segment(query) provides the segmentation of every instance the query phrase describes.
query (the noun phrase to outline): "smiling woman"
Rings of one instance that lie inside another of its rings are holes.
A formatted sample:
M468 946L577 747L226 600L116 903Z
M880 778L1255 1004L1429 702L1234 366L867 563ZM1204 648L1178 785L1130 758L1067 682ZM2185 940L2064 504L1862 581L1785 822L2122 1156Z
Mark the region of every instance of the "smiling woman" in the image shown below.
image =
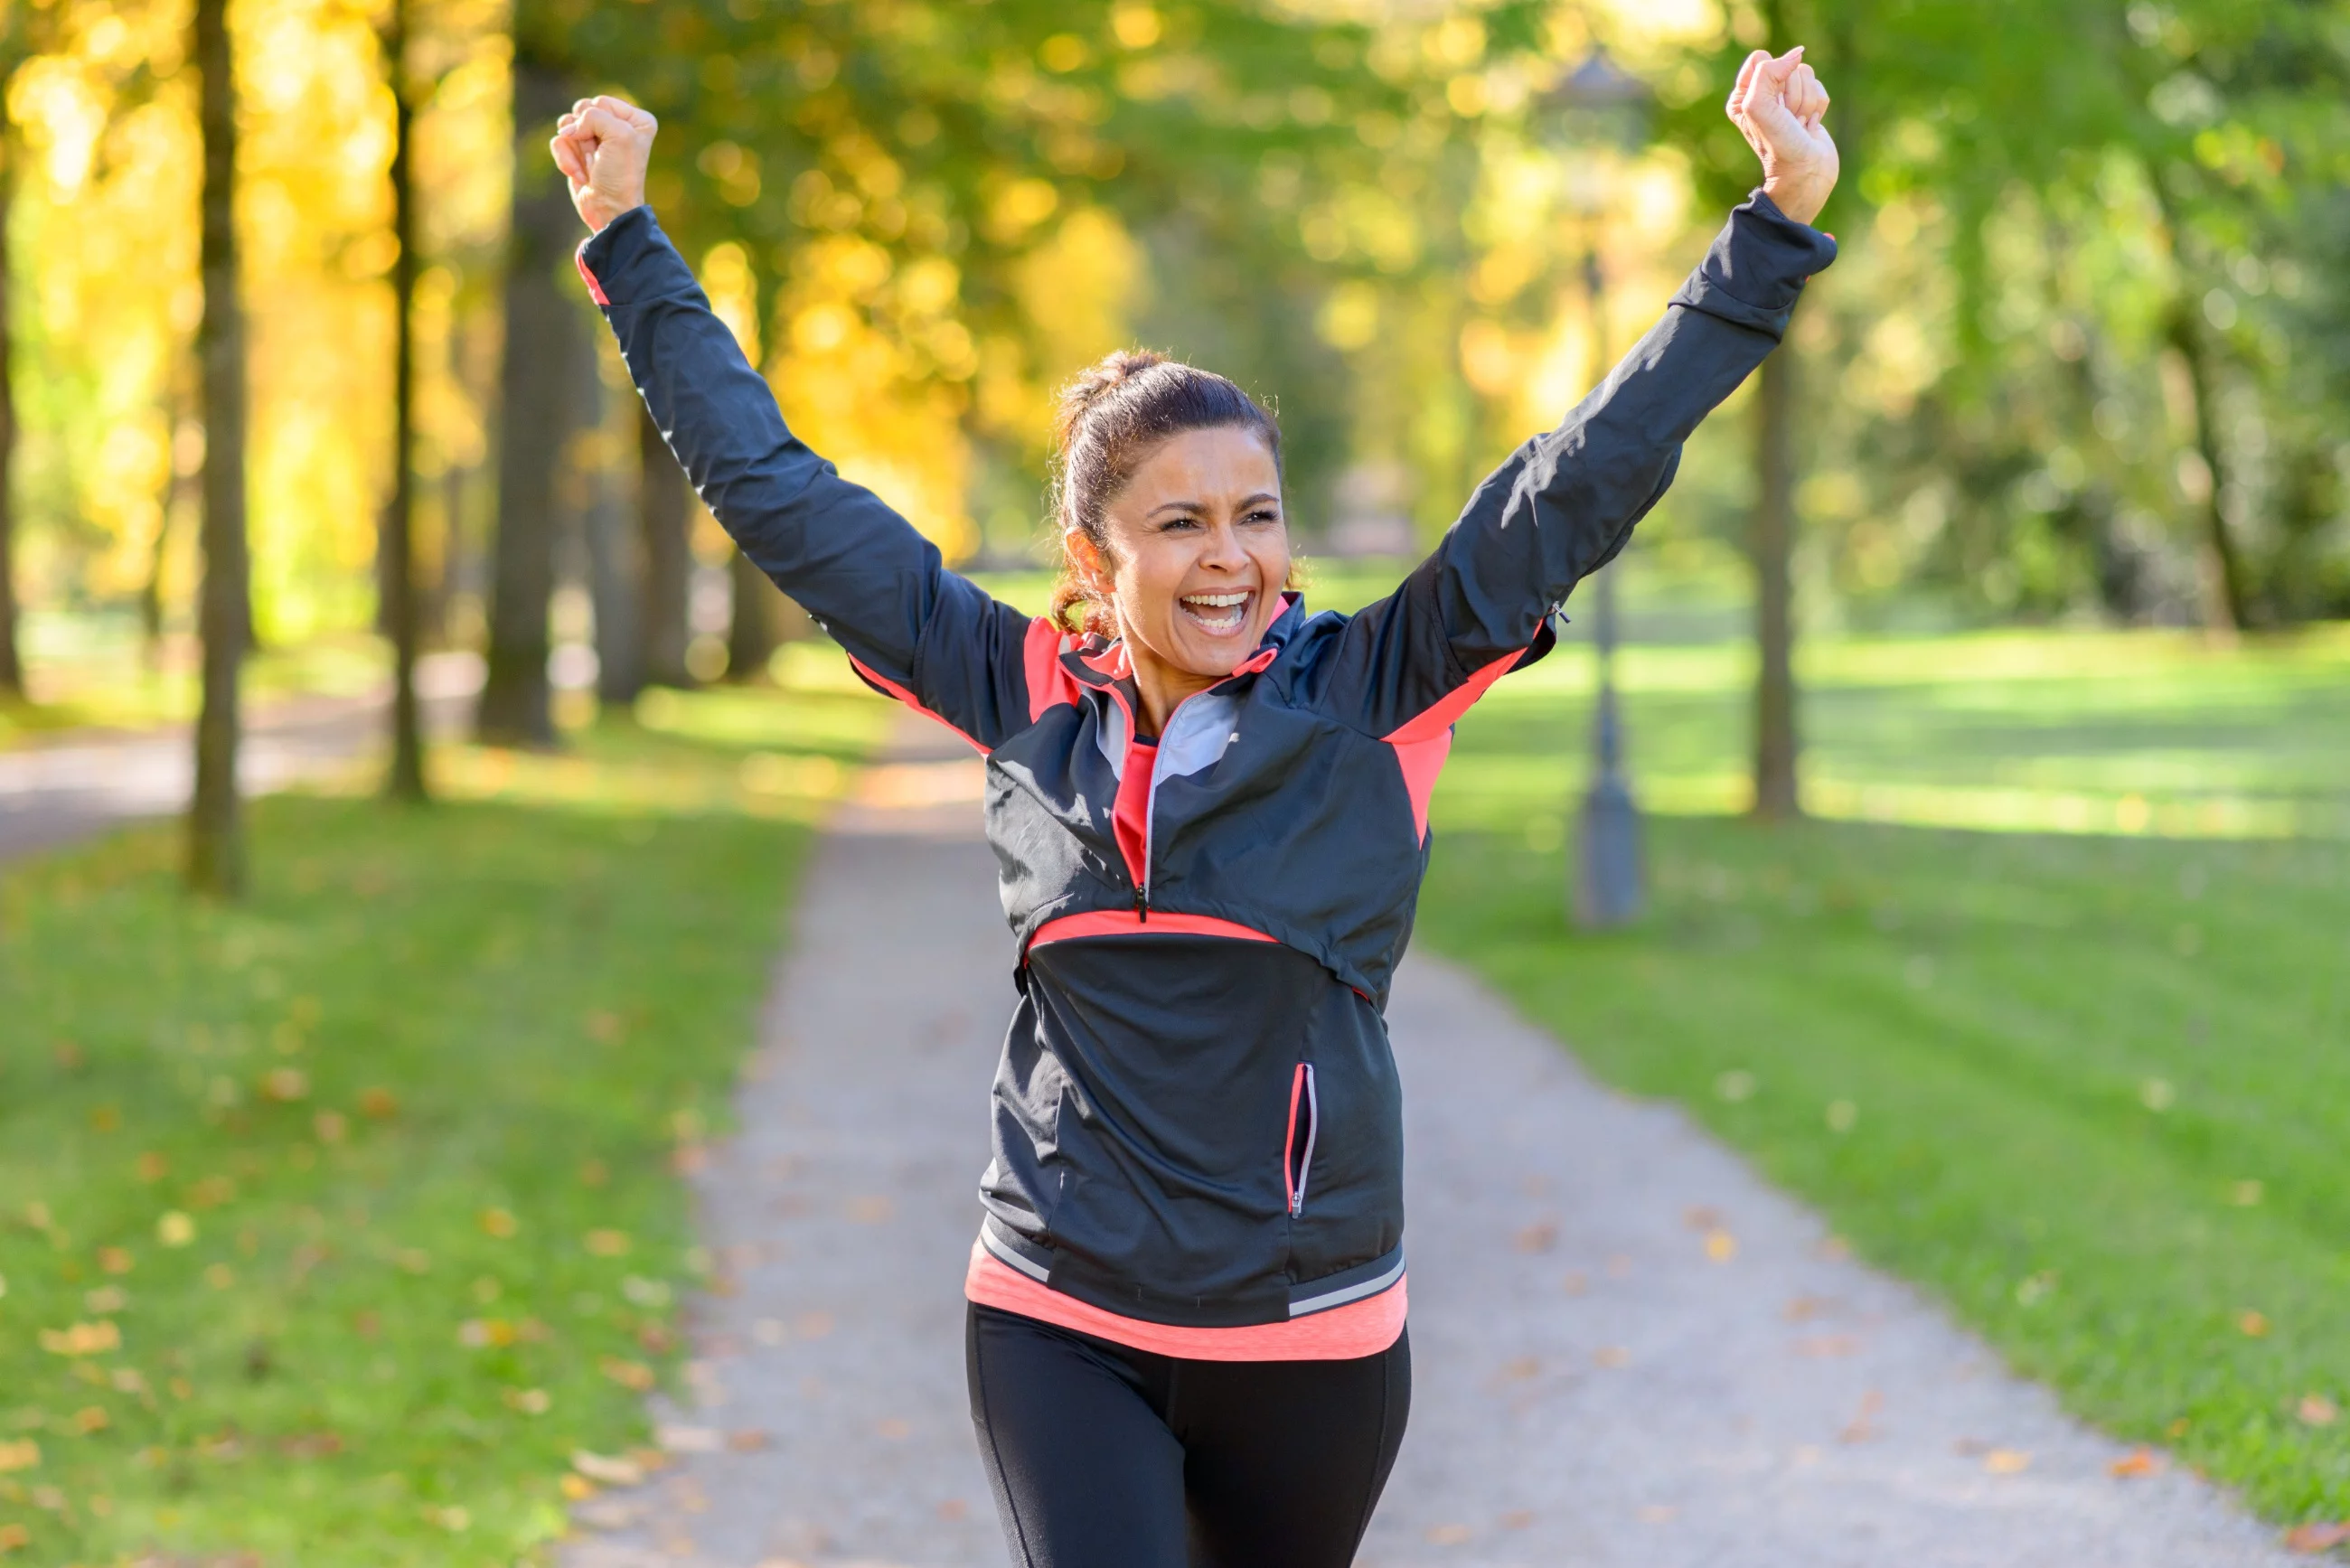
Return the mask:
M1471 496L1457 524L1393 594L1353 615L1307 613L1290 579L1278 432L1271 417L1228 379L1147 354L1116 354L1078 380L1064 402L1058 504L1067 575L1051 616L1030 618L945 568L938 550L870 491L847 482L787 429L767 388L642 202L652 117L614 99L582 101L553 149L593 235L578 262L657 425L742 550L838 640L868 682L950 726L986 756L986 823L1019 955L1019 1000L992 1096L993 1147L964 1285L972 1413L1013 1550L1024 1564L1118 1563L1125 1568L1338 1568L1351 1561L1400 1442L1409 1399L1400 1090L1382 1015L1428 860L1427 805L1458 719L1501 677L1551 649L1552 618L1576 582L1611 559L1672 480L1684 439L1778 343L1805 280L1834 259L1834 243L1807 224L1835 176L1824 94L1793 54L1749 60L1731 111L1764 154L1765 188L1738 211L1654 329L1558 429L1527 441Z

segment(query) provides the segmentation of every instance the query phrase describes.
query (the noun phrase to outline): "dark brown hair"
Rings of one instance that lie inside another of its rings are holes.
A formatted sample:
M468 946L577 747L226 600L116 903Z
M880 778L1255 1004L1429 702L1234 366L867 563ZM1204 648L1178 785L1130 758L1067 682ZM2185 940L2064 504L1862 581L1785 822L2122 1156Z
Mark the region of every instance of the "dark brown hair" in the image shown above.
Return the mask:
M1106 507L1131 480L1136 470L1164 441L1188 431L1223 428L1249 429L1263 440L1280 473L1282 443L1274 416L1231 379L1144 350L1119 350L1107 356L1068 384L1060 394L1053 497L1063 564L1051 603L1052 618L1067 629L1113 637L1117 628L1108 605L1092 599L1067 549L1067 534L1080 532L1107 556ZM1082 605L1084 613L1074 622L1068 613Z

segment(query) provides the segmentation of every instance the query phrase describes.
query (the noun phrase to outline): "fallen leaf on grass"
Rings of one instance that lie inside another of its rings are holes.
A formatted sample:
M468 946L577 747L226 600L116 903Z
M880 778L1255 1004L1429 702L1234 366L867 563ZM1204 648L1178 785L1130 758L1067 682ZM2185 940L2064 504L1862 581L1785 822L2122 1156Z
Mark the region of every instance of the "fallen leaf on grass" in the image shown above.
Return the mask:
M2314 1554L2328 1552L2350 1542L2350 1521L2327 1523L2307 1523L2295 1528L2285 1536L2284 1542L2289 1549L2299 1553Z
M517 1389L509 1387L502 1391L502 1400L509 1407L524 1414L536 1417L546 1413L551 1407L551 1397L542 1388Z
M156 1231L159 1241L166 1247L176 1248L187 1246L195 1240L196 1229L192 1219L183 1211L171 1210L158 1218Z
M570 1455L570 1463L575 1472L600 1484L617 1487L635 1487L645 1480L643 1468L631 1459L600 1455L586 1449L577 1449Z
M1984 1457L1984 1469L1993 1475L2013 1475L2022 1473L2030 1468L2032 1458L2030 1452L2006 1449L1992 1449Z
M362 1092L358 1103L360 1113L372 1120L388 1120L398 1113L399 1103L395 1096L388 1090L380 1087L371 1087Z
M421 1511L427 1521L452 1533L461 1533L470 1529L472 1519L469 1510L462 1506L435 1507L427 1505Z
M502 1208L491 1208L483 1210L478 1217L478 1223L484 1233L494 1239L509 1239L518 1231L518 1221L511 1212Z
M575 1473L567 1473L560 1478L559 1488L562 1495L568 1501L576 1502L586 1501L598 1495L598 1490L594 1483Z
M2301 1422L2313 1427L2324 1427L2333 1425L2340 1417L2340 1408L2332 1399L2315 1393L2303 1395L2296 1408L2296 1414Z
M260 1085L264 1096L279 1103L292 1103L307 1098L310 1090L308 1076L299 1069L289 1067L277 1067L263 1075Z
M600 1229L588 1232L584 1243L587 1251L593 1255L602 1257L617 1257L625 1254L630 1248L630 1239L627 1233L618 1230Z
M2160 1473L2167 1462L2150 1449L2141 1447L2110 1463L2108 1469L2110 1476L2124 1479L2150 1476Z
M279 1440L277 1447L282 1453L291 1458L303 1459L328 1458L341 1453L345 1447L344 1439L333 1431L314 1431L296 1434Z
M0 1474L37 1467L41 1460L41 1451L36 1442L29 1438L0 1443Z
M119 1328L111 1320L72 1324L62 1330L41 1330L37 1337L43 1349L51 1354L68 1356L80 1356L119 1350L121 1341Z
M69 1423L75 1431L86 1436L106 1429L110 1423L108 1414L102 1407L92 1406L78 1410L70 1418Z
M606 1356L599 1359L599 1371L610 1381L636 1392L645 1392L651 1389L655 1382L655 1375L650 1367L641 1363L611 1356Z
M22 1524L11 1523L0 1524L0 1553L14 1552L29 1544L31 1535Z
M2270 1331L2271 1324L2263 1314L2255 1310L2247 1310L2240 1314L2236 1321L2236 1325L2240 1332L2248 1337L2259 1338L2266 1336Z
M160 1179L168 1173L169 1166L165 1157L155 1151L147 1151L140 1155L135 1164L135 1171L140 1180L151 1183Z
M119 1275L129 1272L134 1265L133 1255L125 1248L109 1246L100 1248L97 1254L97 1261L101 1271L109 1274Z

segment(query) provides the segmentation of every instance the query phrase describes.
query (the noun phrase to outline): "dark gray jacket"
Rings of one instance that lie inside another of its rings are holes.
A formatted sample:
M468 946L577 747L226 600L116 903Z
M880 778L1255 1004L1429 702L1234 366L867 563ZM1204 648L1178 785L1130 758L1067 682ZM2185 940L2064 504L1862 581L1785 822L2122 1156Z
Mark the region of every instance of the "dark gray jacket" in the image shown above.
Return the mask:
M1381 1011L1409 931L1429 846L1427 804L1457 719L1498 677L1548 652L1554 617L1577 581L1610 559L1671 481L1684 440L1779 341L1804 281L1834 260L1834 242L1756 196L1739 208L1657 325L1558 429L1527 441L1482 483L1436 549L1391 596L1355 615L1309 614L1293 596L1253 657L1229 679L1179 706L1155 743L1135 735L1136 700L1120 646L1066 636L946 570L932 544L799 441L647 209L623 215L581 249L580 266L655 420L704 500L749 556L839 642L869 683L946 722L987 756L986 828L1000 862L1002 902L1020 945L1019 1002L993 1090L994 1153L982 1183L983 1240L1002 1261L1068 1294L1127 1316L1196 1327L1265 1324L1342 1304L1390 1287L1402 1274L1400 1099Z

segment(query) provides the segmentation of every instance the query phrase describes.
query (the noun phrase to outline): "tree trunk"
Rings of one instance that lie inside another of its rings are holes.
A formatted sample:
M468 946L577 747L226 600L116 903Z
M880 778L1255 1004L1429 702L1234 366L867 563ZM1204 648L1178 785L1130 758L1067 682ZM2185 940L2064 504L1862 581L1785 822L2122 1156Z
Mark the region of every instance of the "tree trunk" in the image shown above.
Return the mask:
M15 192L15 165L19 148L16 138L5 124L0 124L0 698L23 699L26 691L19 645L19 605L14 559L15 513L11 485L17 433L12 383L13 339L9 330L9 269L13 255L8 241L8 224Z
M606 444L598 441L592 470L581 476L588 487L584 528L598 661L598 695L601 704L623 710L631 705L645 688L644 565L641 532L624 504ZM582 357L582 379L594 405L583 417L600 431L608 425L608 405L593 346Z
M686 653L691 636L690 602L692 566L690 535L691 493L685 476L648 410L639 419L639 508L644 566L643 622L645 678L653 684L682 689L696 684L687 667Z
M1752 544L1756 586L1756 630L1759 661L1754 715L1753 814L1762 820L1785 820L1801 816L1795 689L1793 672L1792 557L1795 528L1794 425L1795 362L1792 346L1783 343L1763 362L1759 378L1755 408L1758 492Z
M202 484L203 584L199 607L203 696L195 739L195 780L188 826L188 879L194 889L215 897L236 898L245 883L238 773L240 675L250 624L244 468L246 385L234 203L236 150L235 96L225 0L195 0L192 52L201 78L200 123L203 152L200 248L203 305L196 337L206 442Z
M392 644L395 684L391 715L392 759L386 789L397 801L421 802L428 798L415 670L420 640L419 598L415 576L413 451L415 419L414 337L411 320L416 275L416 194L413 161L413 119L406 67L409 0L394 0L383 46L393 96L395 137L390 171L396 253L391 274L395 321L392 483L380 536L381 620Z
M764 680L779 640L775 615L782 595L765 574L737 549L730 560L732 610L728 644L727 679L736 683Z
M554 741L547 667L559 478L577 399L566 381L580 360L574 343L583 329L580 309L568 294L568 261L579 225L545 147L553 121L570 103L566 78L556 67L526 53L518 53L514 65L515 173L500 389L498 483L493 555L487 674L476 721L482 741L510 745L548 745Z
M2194 406L2195 446L2208 474L2207 493L2200 504L2205 545L2203 597L2208 631L2218 637L2230 638L2251 623L2251 597L2245 564L2226 521L2224 508L2228 474L2216 429L2212 379L2208 348L2194 318L2192 304L2182 297L2172 313L2169 336L2186 366Z

